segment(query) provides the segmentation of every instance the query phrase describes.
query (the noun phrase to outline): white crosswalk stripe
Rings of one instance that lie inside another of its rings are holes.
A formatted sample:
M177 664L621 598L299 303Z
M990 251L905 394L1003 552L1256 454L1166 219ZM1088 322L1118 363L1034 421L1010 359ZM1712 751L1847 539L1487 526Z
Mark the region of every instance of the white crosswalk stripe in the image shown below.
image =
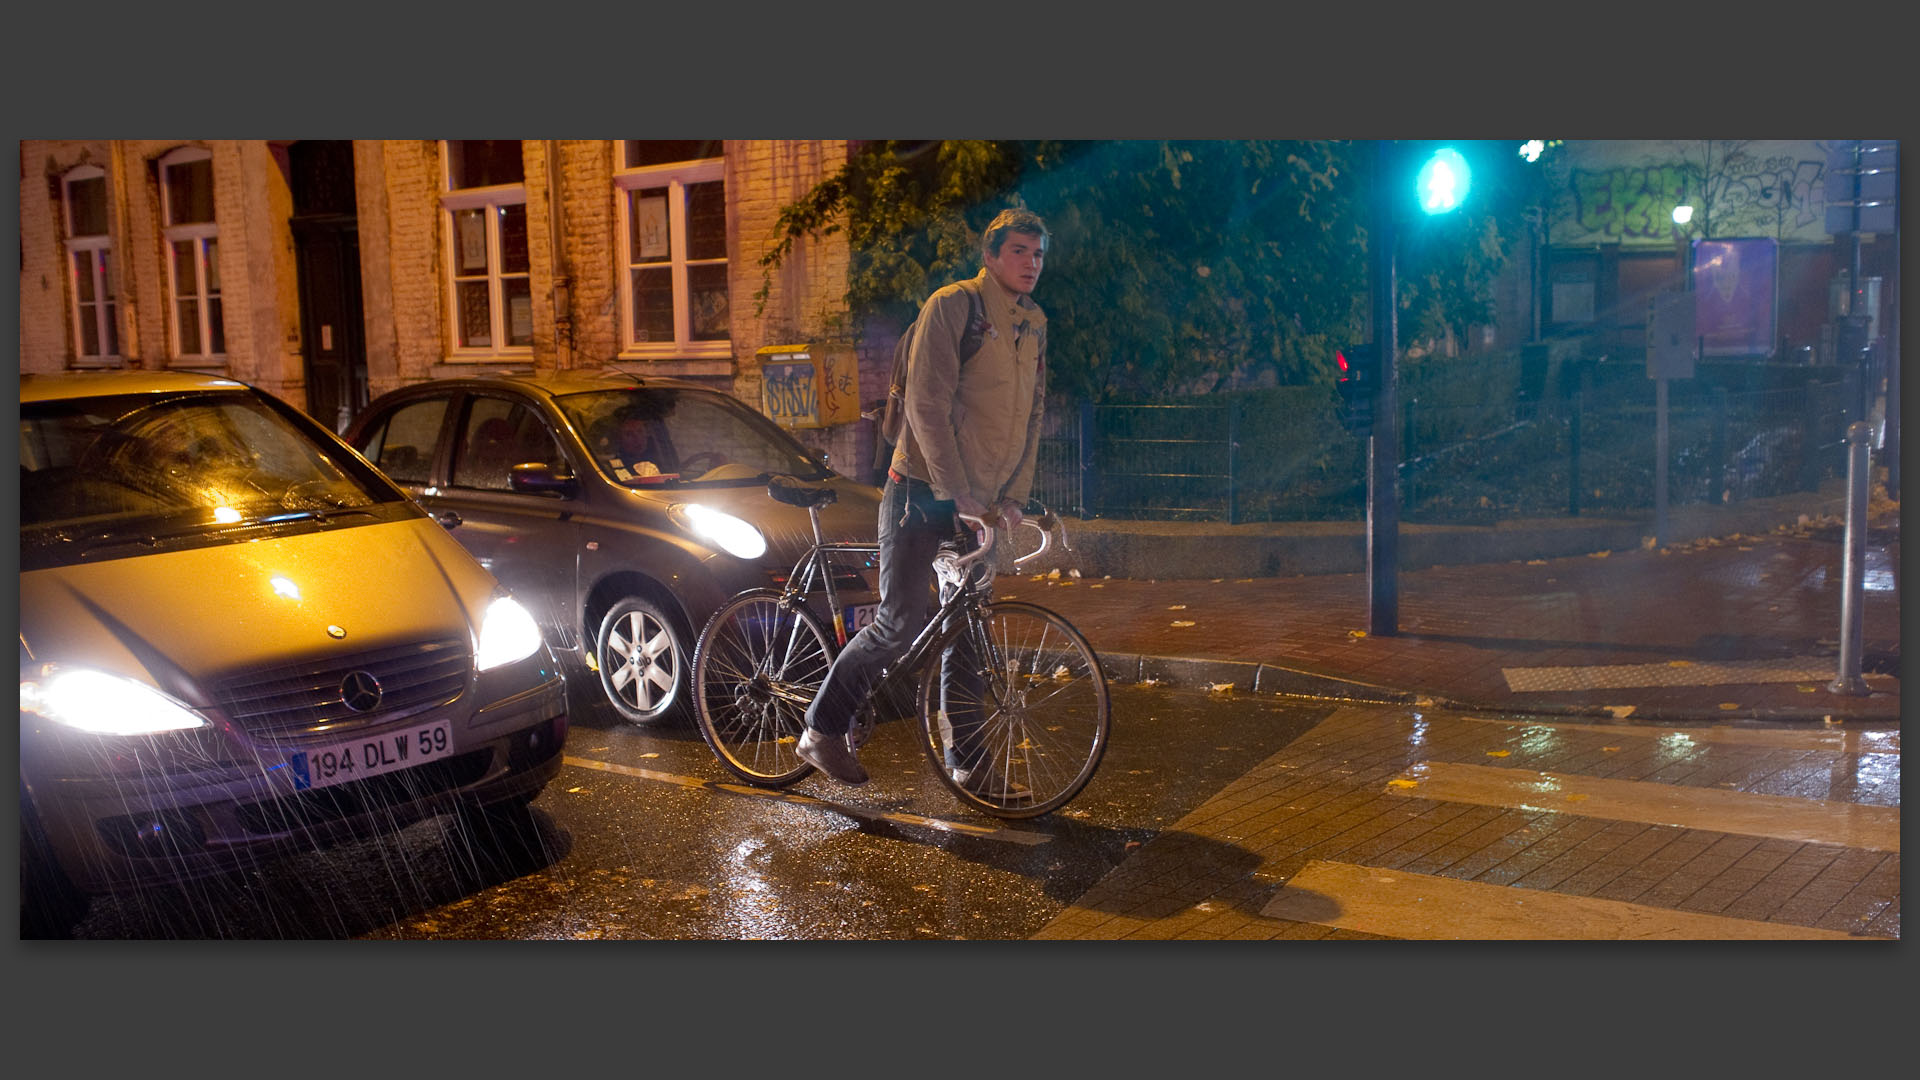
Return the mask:
M1549 810L1591 817L1896 852L1899 848L1899 808L1653 783L1440 762L1420 762L1387 783L1390 794L1526 810Z

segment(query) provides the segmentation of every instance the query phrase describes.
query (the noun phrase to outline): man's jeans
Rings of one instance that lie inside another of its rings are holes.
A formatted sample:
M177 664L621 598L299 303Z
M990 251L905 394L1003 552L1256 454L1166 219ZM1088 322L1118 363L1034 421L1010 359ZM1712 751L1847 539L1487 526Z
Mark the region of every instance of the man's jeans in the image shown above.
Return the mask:
M890 475L883 490L878 519L880 600L874 621L855 634L833 663L806 717L806 724L826 735L845 736L855 713L884 668L896 661L930 620L936 608L932 591L934 576L932 562L942 543L956 538L953 502L934 498L931 488L918 480L897 481ZM942 700L955 703L948 716L956 729L948 740L948 767L972 768L977 752L956 754L955 742L964 744L980 722L973 703L979 700L980 681L970 648L955 647L942 658Z

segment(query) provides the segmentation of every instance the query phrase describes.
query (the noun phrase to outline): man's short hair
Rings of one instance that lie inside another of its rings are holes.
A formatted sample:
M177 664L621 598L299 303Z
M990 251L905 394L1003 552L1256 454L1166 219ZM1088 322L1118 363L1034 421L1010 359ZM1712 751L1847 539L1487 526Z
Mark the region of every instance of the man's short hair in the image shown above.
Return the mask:
M1017 232L1040 237L1043 249L1050 235L1042 219L1032 211L1022 208L1011 208L1002 211L993 219L983 234L983 249L989 255L997 257L1008 232Z

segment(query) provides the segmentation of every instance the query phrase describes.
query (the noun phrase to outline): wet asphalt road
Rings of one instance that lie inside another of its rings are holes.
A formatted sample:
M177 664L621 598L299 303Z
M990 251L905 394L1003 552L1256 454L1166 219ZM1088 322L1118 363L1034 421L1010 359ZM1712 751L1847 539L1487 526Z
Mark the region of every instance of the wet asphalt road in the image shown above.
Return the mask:
M741 786L719 766L692 725L633 728L597 707L576 711L562 771L518 824L439 817L411 825L393 837L292 856L258 869L179 889L97 900L76 936L109 939L1020 939L1030 936L1140 845L1325 717L1329 703L1128 686L1113 688L1115 734L1090 787L1064 809L1033 821L1000 821L963 808L934 776L907 720L882 723L861 755L873 780L853 789L815 775L780 793ZM475 832L499 825L498 842L476 843Z

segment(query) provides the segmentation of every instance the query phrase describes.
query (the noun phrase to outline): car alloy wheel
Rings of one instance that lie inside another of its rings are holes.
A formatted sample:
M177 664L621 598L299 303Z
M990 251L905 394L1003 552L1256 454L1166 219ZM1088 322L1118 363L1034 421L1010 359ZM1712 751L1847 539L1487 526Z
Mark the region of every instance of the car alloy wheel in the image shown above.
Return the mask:
M686 664L685 636L677 629L676 620L652 601L641 597L627 597L616 603L603 619L596 642L601 685L616 710L630 723L647 724L678 713L687 696L681 692Z

